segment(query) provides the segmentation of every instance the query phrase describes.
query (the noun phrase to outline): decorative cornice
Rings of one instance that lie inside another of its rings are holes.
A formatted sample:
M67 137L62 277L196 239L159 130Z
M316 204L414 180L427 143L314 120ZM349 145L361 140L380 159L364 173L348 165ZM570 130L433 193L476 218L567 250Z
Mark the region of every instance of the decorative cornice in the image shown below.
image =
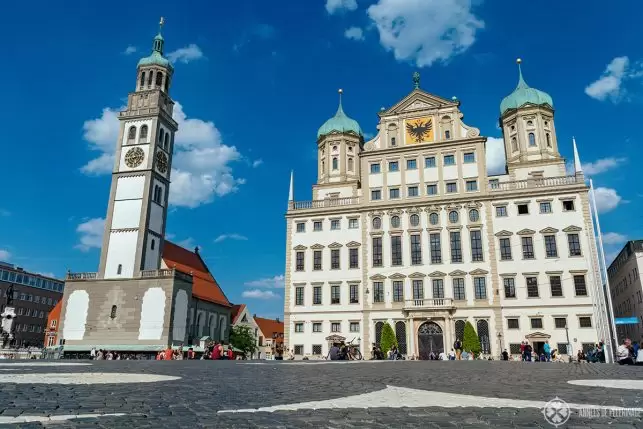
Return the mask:
M385 280L387 277L383 275L379 274L377 274L370 277L371 280Z
M585 274L589 271L585 269L580 269L582 270L569 270L569 273L572 274Z
M319 250L324 248L325 246L322 245L318 243L313 245L312 244L311 249L315 250Z
M467 273L461 270L456 270L449 273L449 276L456 277L461 277L467 275Z
M432 277L446 277L447 274L443 272L439 271L434 271L427 276Z
M505 230L501 230L494 235L497 237L508 237L512 235L513 235L513 233L509 231Z
M572 225L571 225L561 230L566 233L573 232L578 232L582 231L582 228Z
M323 286L324 284L324 282L311 282L311 285L314 286Z
M399 279L406 278L406 275L399 273L395 273L391 275L388 277L391 279Z
M441 232L442 228L441 226L434 226L426 228L426 231L431 232Z
M485 275L489 273L489 272L483 269L478 268L474 270L469 272L470 275Z
M558 232L560 230L551 227L547 227L539 231L542 234L554 234Z
M564 273L562 270L560 271L546 271L545 274L550 275L560 275Z
M422 278L426 277L426 274L421 273L417 272L414 272L407 277L412 278Z
M517 273L502 273L498 275L501 277L516 277L517 275Z
M355 241L352 241L348 243L347 242L346 247L351 248L355 248L361 246L361 243L359 243Z
M398 215L398 216L403 214L403 210L397 209L398 208L395 208L388 210L387 213L389 216Z
M293 249L293 250L298 251L302 251L307 249L307 247L300 244L300 245L295 246Z
M337 249L342 247L343 245L339 243L335 242L334 242L327 246L332 249Z
M530 229L523 229L519 231L518 230L517 235L523 236L527 236L534 235L535 233L535 231Z

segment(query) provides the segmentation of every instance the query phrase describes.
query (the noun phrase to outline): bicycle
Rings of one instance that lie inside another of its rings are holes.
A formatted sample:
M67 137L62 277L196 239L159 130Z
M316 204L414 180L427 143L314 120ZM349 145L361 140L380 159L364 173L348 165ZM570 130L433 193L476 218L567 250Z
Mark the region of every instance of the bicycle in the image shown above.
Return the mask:
M354 345L353 342L355 339L354 337L350 342L345 344L347 346L348 352L348 360L363 360L363 357L358 347L358 345Z

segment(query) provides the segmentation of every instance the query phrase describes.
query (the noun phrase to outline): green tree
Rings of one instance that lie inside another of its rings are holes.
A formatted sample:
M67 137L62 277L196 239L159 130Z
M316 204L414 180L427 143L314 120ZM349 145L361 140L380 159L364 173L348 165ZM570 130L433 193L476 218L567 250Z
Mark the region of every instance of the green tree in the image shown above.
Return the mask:
M393 346L397 347L398 345L396 337L392 327L389 323L385 323L383 327L381 336L380 345L381 350L386 354L391 348Z
M468 321L467 321L464 328L463 349L468 352L472 352L476 355L481 352L481 346L479 338L472 324Z
M251 330L250 327L244 326L233 326L230 335L230 344L235 348L242 351L243 355L249 356L257 350L256 339Z

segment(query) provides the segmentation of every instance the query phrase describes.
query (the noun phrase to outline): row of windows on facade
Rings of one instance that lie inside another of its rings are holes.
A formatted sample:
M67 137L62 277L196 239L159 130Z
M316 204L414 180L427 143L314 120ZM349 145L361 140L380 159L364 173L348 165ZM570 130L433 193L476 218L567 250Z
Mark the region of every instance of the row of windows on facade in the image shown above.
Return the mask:
M639 278L638 267L634 267L631 271L627 273L627 276L625 276L617 283L611 284L611 293L613 299L624 293L628 293L629 286L633 284L637 284L637 289L641 283L636 283L636 280ZM636 291L639 293L641 291Z
M555 330L556 329L568 329L567 321L567 317L553 316ZM578 316L578 326L581 328L592 328L592 321L591 316ZM543 317L529 317L530 321L530 325L531 329L543 329L544 326L543 321ZM519 318L507 318L507 330L516 330L520 329Z
M43 327L41 325L25 324L19 324L19 323L15 325L15 332L25 332L40 333L43 331Z
M640 290L636 292L636 299L633 294L632 298L628 298L617 305L615 309L616 313L616 316L625 316L623 315L629 316L636 307L634 304L636 300L639 304L643 303L643 295Z
M13 295L13 300L19 300L29 302L33 302L37 304L45 304L49 306L55 306L58 302L58 300L41 296L29 294L24 292L20 293L14 290ZM6 292L0 289L0 297L4 297Z
M136 137L137 133L137 126L131 126L128 130L127 144L132 144L137 141L139 143L147 143L149 129L147 125L141 125L138 139L138 141ZM169 132L166 133L164 129L160 128L158 139L158 145L167 152L169 148L171 136Z
M443 193L448 194L457 193L459 180L455 180L444 182L444 186ZM407 187L405 196L409 198L418 197L422 196L420 191L420 187L418 184L408 185ZM388 187L388 200L400 199L403 195L399 186ZM467 192L477 192L479 188L477 179L464 179L466 193ZM440 195L439 188L437 183L432 183L430 184L426 184L426 196L433 196ZM381 189L371 189L371 201L379 201L383 199Z
M42 319L46 317L46 313L44 312L45 311L28 308L17 307L15 311L17 316L21 316L38 318Z
M154 70L151 70L146 73L145 71L141 72L139 84L139 90L148 89L152 88L152 84L154 81L156 88L163 88L166 93L168 92L170 80L169 76L166 76L165 83L163 83L164 73L160 71L156 71L155 80L154 77Z
M352 157L348 157L347 160L347 171L349 172L353 172L354 170L354 161ZM333 157L331 163L332 161L331 167L333 171L335 171L339 170L339 158L337 157ZM325 170L325 161L323 158L321 161L322 172L326 171Z
M424 279L411 279L412 300L416 301L428 299L439 300L447 298L445 292L445 280L440 278L430 280L431 292L429 296ZM384 281L376 281L372 283L372 303L385 303L386 292L390 292L391 302L403 302L407 300L405 296L405 282L401 280L392 280L389 291L386 290ZM466 282L464 277L453 277L452 282L452 296L455 301L466 301ZM524 288L526 298L542 298L537 276L526 276ZM487 299L487 277L477 276L473 278L474 299L483 300ZM564 298L562 283L562 277L558 275L549 275L550 297L555 298ZM503 277L504 298L509 299L518 298L515 277ZM584 275L573 275L575 297L588 297L588 292ZM330 305L341 305L342 289L342 284L330 284ZM312 305L323 305L323 286L315 285L313 288ZM359 304L359 284L349 284L349 304ZM305 305L305 286L295 286L295 305L301 306ZM444 305L443 301L435 304ZM416 303L420 306L424 303Z
M330 333L342 333L342 322L338 321L330 321ZM349 332L354 333L360 333L360 321L350 321L348 324L349 328ZM323 322L312 322L312 333L323 333ZM305 331L303 322L295 322L294 325L294 333L304 333Z
M456 160L455 155L451 154L442 156L443 166L452 166L456 165ZM436 158L435 156L426 156L424 159L424 168L437 168ZM463 154L463 163L468 164L476 163L476 157L475 152L467 152ZM400 165L399 161L393 160L388 162L388 172L396 172L400 171ZM406 170L416 170L418 167L418 159L406 159ZM381 173L381 162L374 162L370 164L370 174L377 174Z
M538 204L540 214L550 214L554 212L553 207L551 201L540 201ZM530 214L530 203L526 202L516 203L517 213L519 215L526 215ZM562 211L565 212L575 211L575 206L573 198L568 200L562 200L561 205ZM508 205L496 205L496 217L508 217Z
M627 244L614 260L608 269L608 273L610 280L619 273L621 267L628 262L629 259L632 254L643 252L643 240L639 240L635 241L629 242Z
M528 147L533 148L537 148L538 146L536 137L534 132L529 132L527 136L528 136ZM516 137L512 137L511 142L511 148L512 152L518 152L519 148L518 143ZM546 144L547 148L552 148L551 135L548 133L545 134L546 140Z
M429 236L429 260L431 264L443 264L443 258L441 232L431 232ZM450 257L450 263L460 263L464 262L461 233L460 231L449 231ZM482 235L480 230L469 230L471 262L484 262ZM390 239L390 266L404 266L403 259L402 235L392 235ZM429 262L423 260L423 251L421 243L421 234L410 234L410 247L411 265L425 265ZM384 267L383 244L383 237L372 237L372 267ZM522 259L527 260L537 259L534 247L534 238L530 236L522 236L520 240ZM544 252L546 258L558 258L559 254L555 234L543 236ZM582 257L579 234L575 233L567 233L568 255L572 257ZM498 238L499 244L499 255L501 261L513 260L511 237ZM312 271L323 271L323 250L313 250ZM330 269L341 269L341 249L330 249ZM359 253L357 248L349 248L348 268L359 268ZM295 271L305 271L305 251L297 250L295 256Z
M0 269L0 280L11 283L21 284L32 287L54 291L62 292L64 287L63 283L50 280L22 273Z

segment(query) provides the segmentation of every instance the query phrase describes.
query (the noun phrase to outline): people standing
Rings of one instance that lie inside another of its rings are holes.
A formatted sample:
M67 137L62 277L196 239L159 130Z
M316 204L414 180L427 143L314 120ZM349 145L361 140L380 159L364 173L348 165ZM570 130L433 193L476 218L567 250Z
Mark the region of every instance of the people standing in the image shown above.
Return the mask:
M461 360L462 350L462 343L460 339L458 337L454 343L453 347L455 351L457 360Z
M625 338L623 342L617 349L616 355L618 364L623 365L630 365L634 363L634 361L632 358L632 354L631 341L629 338Z
M543 347L543 349L546 361L549 362L551 361L551 348L547 340L545 343Z
M508 361L509 359L509 355L506 349L502 352L502 358L504 361Z

